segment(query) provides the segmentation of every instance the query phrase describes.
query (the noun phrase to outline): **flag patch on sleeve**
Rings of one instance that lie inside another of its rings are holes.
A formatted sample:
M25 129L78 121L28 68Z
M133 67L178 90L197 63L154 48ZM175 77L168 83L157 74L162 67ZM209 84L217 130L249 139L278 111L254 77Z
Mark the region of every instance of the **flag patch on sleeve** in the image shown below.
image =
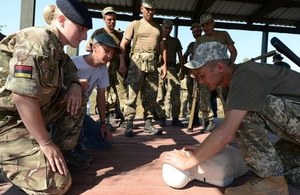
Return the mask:
M15 65L14 70L14 77L19 78L32 78L32 72L33 68L32 66L20 65Z

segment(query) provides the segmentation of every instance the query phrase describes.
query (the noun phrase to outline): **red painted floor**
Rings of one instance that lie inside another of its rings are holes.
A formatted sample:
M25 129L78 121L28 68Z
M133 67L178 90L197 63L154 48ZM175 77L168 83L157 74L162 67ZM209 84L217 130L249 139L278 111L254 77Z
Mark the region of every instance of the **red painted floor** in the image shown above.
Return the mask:
M207 134L200 134L199 129L195 128L193 133L186 132L186 130L171 126L171 121L167 121L167 127L163 128L164 136L153 136L143 133L143 120L137 118L135 122L140 128L134 132L137 134L131 138L124 137L124 129L119 128L114 133L114 143L112 149L102 150L88 150L89 153L93 155L94 159L91 164L88 170L72 174L73 178L73 184L67 195L74 195L80 194L85 195L160 195L175 195L179 194L200 195L216 195L223 194L225 189L207 184L197 181L190 182L187 186L182 189L174 189L165 184L162 177L162 154L163 152L181 148L185 145L191 145L196 144L204 140ZM252 176L250 172L234 181L233 185L239 185L243 183ZM300 194L300 186L294 187L290 186L290 195ZM271 139L275 140L276 136L270 136Z

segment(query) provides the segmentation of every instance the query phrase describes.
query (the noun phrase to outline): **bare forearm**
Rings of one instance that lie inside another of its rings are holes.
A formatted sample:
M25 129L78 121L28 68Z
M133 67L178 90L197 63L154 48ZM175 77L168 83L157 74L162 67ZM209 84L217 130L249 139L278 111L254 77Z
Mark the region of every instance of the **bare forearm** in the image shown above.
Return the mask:
M120 44L121 54L119 55L120 59L120 64L121 66L125 66L125 59L126 51L126 47L129 42L127 39L123 38Z
M214 129L212 132L204 141L193 153L198 162L198 164L208 159L209 159L217 153L219 152L228 144L233 140L237 131L238 130L241 123L247 112L248 111L237 110L233 110L228 112L227 112L225 117L222 123L219 127ZM193 159L191 159L191 162L194 162Z
M184 67L184 55L183 57L181 50L179 53L178 51L178 55L180 66L180 68L183 69Z
M194 152L193 154L194 154L198 162L197 164L199 164L206 160L211 158L212 157L217 153L221 151L227 144L231 142L232 138L231 136L226 135L222 134L222 130L221 130L218 128L217 128L213 130L213 131Z
M234 45L232 44L233 45L229 45L228 48L229 51L231 55L230 54L230 59L232 63L234 63L236 59L237 55L237 51Z
M162 53L163 57L163 63L166 64L167 60L167 52L165 48ZM167 66L167 68L168 68L168 67Z
M106 115L105 116L106 108L105 92L105 89L98 89L97 92L97 103L99 114L100 121L105 121Z

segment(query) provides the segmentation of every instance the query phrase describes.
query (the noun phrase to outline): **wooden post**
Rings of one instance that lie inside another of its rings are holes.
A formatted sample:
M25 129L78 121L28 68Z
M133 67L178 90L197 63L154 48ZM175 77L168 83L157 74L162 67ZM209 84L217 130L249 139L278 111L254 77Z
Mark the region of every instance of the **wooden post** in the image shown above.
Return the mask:
M26 28L29 27L34 26L35 20L35 10L36 0L22 0L21 2L21 6L20 23L20 29Z

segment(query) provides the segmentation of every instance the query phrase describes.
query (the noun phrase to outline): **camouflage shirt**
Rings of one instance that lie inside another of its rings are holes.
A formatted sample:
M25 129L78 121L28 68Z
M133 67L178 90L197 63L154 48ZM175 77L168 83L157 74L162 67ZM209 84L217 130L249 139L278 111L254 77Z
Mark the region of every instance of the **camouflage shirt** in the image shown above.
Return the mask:
M46 107L50 102L55 101L55 97L64 90L64 83L67 87L73 81L78 81L76 74L76 69L72 61L67 54L64 53L63 46L58 37L58 32L55 26L50 26L46 27L32 27L22 30L7 37L0 43L0 75L3 79L0 84L0 110L5 111L7 110L16 111L14 104L11 97L11 92L31 97L37 97L42 108Z

